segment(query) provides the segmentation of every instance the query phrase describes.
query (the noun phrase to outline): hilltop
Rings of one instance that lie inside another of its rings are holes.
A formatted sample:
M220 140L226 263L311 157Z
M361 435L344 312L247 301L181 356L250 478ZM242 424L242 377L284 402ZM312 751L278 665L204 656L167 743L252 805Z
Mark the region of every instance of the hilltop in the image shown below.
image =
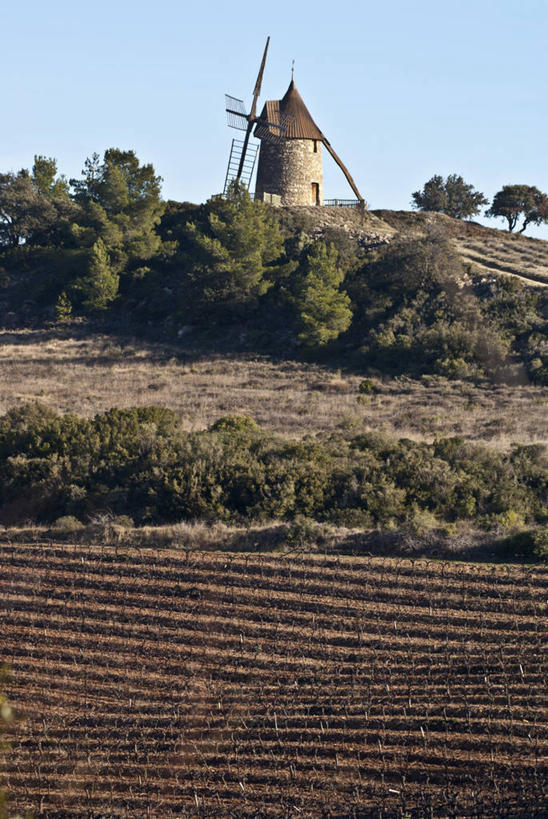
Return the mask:
M438 230L450 236L461 258L473 274L511 276L530 286L548 286L548 241L485 226L475 222L456 219L440 213L429 212L378 210L362 212L356 209L340 207L318 208L313 207L285 208L296 217L304 215L312 235L318 238L328 235L333 230L342 230L352 239L358 241L364 249L371 250L400 238L414 238L423 237L433 230Z

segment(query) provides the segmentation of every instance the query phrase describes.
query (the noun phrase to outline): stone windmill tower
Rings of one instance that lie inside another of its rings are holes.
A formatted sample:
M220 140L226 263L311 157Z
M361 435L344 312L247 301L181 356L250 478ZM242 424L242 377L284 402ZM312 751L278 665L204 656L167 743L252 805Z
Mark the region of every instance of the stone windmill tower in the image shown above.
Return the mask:
M256 115L257 102L261 87L269 41L268 37L255 87L251 113L246 115L242 100L227 96L228 125L246 131L244 141L233 140L232 148L225 183L225 193L231 179L241 180L249 187L254 168L258 146L248 141L253 128L255 137L260 140L260 146L255 198L283 205L324 205L323 190L322 145L329 152L343 172L360 205L365 203L349 172L313 119L295 85L293 77L282 100L266 101L260 115Z

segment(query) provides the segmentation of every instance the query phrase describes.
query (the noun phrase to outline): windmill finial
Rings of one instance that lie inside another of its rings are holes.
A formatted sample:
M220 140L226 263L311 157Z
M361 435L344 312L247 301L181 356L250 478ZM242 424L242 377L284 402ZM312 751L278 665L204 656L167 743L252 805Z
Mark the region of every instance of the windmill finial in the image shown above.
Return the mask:
M291 78L293 82L294 76L294 68L295 60L292 60L291 74Z

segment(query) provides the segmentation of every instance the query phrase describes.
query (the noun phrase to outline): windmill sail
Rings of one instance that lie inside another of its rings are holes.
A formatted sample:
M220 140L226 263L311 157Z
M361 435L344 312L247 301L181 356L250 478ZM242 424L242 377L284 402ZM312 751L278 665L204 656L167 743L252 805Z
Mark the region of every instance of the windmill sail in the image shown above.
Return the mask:
M226 195L231 182L235 180L240 180L248 189L250 184L254 169L259 145L255 143L248 144L244 158L242 170L238 176L244 145L244 141L233 139L231 149L225 180L223 194Z
M228 126L246 132L243 142L233 139L225 183L225 193L229 183L232 179L241 180L249 187L257 153L258 145L250 145L249 141L253 127L257 121L256 111L258 98L260 93L270 39L268 36L265 46L253 93L253 98L250 113L246 113L243 101L230 95L225 94ZM273 123L271 127L275 130L277 126ZM234 164L238 165L234 171Z
M248 126L248 115L246 114L244 104L242 100L233 97L225 93L227 120L228 126L239 130L246 131Z

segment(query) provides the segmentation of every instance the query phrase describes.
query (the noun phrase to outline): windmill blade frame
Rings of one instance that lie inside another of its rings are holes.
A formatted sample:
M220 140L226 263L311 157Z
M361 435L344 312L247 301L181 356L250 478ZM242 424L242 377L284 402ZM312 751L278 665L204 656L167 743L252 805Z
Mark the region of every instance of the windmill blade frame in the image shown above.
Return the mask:
M247 130L248 124L248 118L243 101L225 93L225 108L227 116L227 122L228 126L243 131Z
M275 112L277 121L262 119L259 118L256 122L256 128L253 136L265 141L276 143L283 139L294 121L294 117L290 114L278 111Z
M261 89L262 81L270 39L268 35L254 90L252 106L248 118L248 122L242 152L240 163L236 178L238 181L241 177L244 166L248 144L252 129L256 120L256 110L258 97Z

